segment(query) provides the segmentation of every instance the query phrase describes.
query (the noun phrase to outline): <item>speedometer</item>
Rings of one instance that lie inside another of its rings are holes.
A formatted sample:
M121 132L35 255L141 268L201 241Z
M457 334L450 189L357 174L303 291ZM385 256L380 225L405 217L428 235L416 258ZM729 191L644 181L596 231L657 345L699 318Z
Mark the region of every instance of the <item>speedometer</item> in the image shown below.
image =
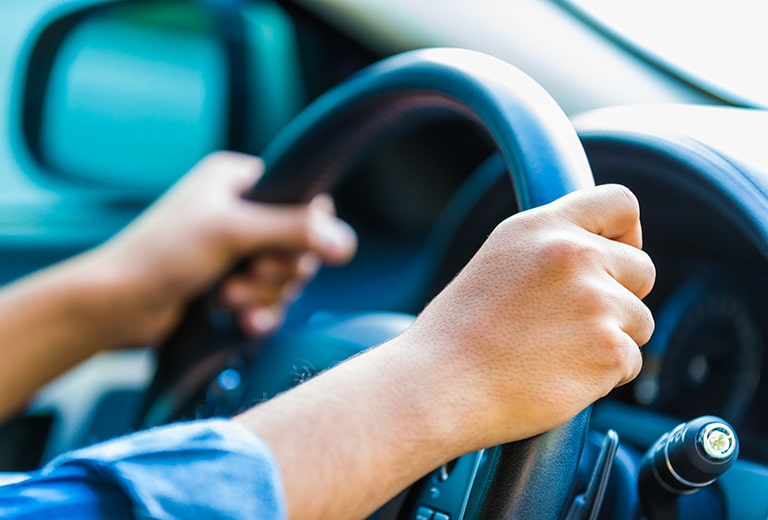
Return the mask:
M761 375L763 341L760 326L753 314L746 293L696 278L681 286L666 302L657 315L657 328L651 340L644 348L644 367L633 387L635 401L683 418L707 414L720 415L735 423L741 422L754 397Z

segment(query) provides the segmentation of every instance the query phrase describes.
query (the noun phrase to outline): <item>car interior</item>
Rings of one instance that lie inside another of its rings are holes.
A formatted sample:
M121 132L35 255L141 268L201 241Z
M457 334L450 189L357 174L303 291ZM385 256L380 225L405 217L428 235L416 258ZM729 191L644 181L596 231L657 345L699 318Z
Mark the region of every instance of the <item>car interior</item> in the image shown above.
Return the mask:
M102 243L127 224L206 154L223 148L263 156L268 166L264 180L248 196L274 203L305 201L324 188L332 191L338 213L359 233L359 252L349 266L323 269L291 307L282 330L264 342L244 339L221 316L208 295L193 303L177 333L162 347L100 355L43 388L25 412L0 427L0 473L29 472L62 452L147 427L182 419L233 415L401 332L472 256L496 225L509 216L594 182L626 184L640 200L645 249L656 263L657 285L646 300L657 326L643 353L643 372L560 428L531 439L466 455L417 481L372 516L377 519L570 518L633 519L765 519L768 515L768 155L768 107L750 90L701 75L640 45L638 33L622 33L598 0L443 1L357 0L29 0L2 5L0 24L0 186L0 283L4 284ZM657 32L686 30L660 24Z

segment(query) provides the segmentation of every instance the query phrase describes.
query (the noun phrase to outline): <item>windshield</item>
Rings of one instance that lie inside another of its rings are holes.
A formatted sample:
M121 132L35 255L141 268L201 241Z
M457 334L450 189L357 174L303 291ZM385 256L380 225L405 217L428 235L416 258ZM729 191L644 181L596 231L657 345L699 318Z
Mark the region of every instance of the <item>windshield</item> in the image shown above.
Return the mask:
M768 45L768 32L765 27L768 16L768 4L749 0L722 2L694 0L649 0L630 2L616 2L612 0L560 0L589 23L644 57L694 85L730 103L749 106L768 107L768 74L764 55Z

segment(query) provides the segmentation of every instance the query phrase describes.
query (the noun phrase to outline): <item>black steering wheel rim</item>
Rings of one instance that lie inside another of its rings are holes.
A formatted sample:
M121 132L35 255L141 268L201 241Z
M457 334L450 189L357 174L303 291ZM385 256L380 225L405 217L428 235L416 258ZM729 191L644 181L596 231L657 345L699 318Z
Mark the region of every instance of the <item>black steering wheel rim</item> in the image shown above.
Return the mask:
M321 192L330 192L335 184L362 156L389 136L416 125L434 122L442 118L459 118L473 122L494 142L510 172L520 210L532 208L594 183L588 161L574 129L555 101L533 80L508 63L477 52L455 49L428 49L401 54L374 65L318 99L293 121L262 154L267 170L248 195L249 199L271 203L305 203ZM588 425L588 410L563 426L530 439L499 447L472 491L465 518L500 518L559 519L566 507ZM210 344L237 343L232 328L220 322L203 299L193 305L180 326L160 351L159 368L149 392L147 408L141 416L155 418L189 393L190 374L206 374L205 363L214 367L223 356L221 348L212 348ZM199 357L195 365L188 360Z
M375 64L321 97L301 113L262 153L266 166L266 172L251 192L250 198L263 202L282 203L308 202L314 195L329 190L357 159L389 135L442 117L467 119L477 124L497 146L512 177L520 211L548 203L565 194L595 184L582 146L568 118L547 92L523 72L503 61L478 52L460 49L426 49L404 53Z

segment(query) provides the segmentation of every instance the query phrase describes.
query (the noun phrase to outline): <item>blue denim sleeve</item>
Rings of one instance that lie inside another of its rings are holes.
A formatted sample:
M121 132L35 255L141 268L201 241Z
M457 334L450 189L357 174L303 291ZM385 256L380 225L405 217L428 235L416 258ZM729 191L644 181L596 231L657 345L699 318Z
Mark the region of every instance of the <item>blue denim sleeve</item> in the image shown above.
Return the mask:
M138 433L65 454L53 460L29 480L0 488L0 517L31 519L42 518L69 518L61 513L67 511L71 518L111 518L164 519L193 518L220 519L284 519L286 515L281 481L277 466L266 446L248 430L230 420L217 419L176 424ZM123 511L123 516L118 516L117 510Z

